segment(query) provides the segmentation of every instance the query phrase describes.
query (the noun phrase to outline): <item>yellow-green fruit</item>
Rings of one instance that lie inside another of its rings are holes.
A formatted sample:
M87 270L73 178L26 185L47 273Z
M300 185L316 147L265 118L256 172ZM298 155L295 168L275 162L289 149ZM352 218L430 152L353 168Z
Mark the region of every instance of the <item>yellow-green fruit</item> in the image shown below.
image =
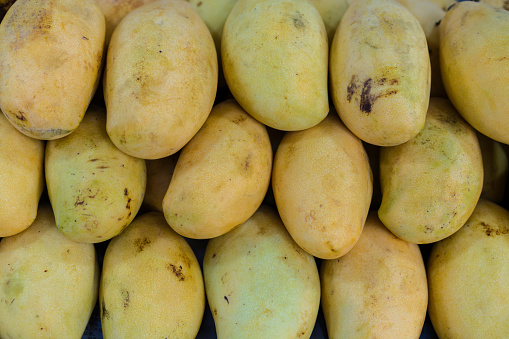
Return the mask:
M200 327L205 307L205 295L203 277L198 261L185 239L177 234L169 228L161 212L150 212L137 217L122 234L112 239L107 248L104 258L99 297L101 316L102 331L104 338L195 338Z
M322 288L322 296L321 300L329 338L419 338L425 320L428 301L427 283L425 266L418 245L409 243L396 237L383 226L374 210L369 215L362 234L356 246L342 258L335 260L323 260L320 273Z
M378 214L380 219L389 230L399 237L409 242L421 244L435 242L447 237L457 231L466 221L474 209L482 191L483 181L483 166L481 152L475 130L464 121L447 99L439 98L431 98L425 126L415 138L399 146L382 148L380 154L380 172L382 195L382 201Z
M218 338L309 338L314 327L318 312L320 297L320 284L318 272L314 258L299 247L292 239L284 227L275 209L262 205L258 211L247 221L224 235L210 240L206 248L203 267L206 293L214 321Z
M69 134L77 128L97 88L102 57L105 32L104 16L94 0L75 1L71 0L18 0L11 7L0 25L0 108L12 124L23 133L36 139L56 139Z
M217 66L217 56L212 37L206 25L189 3L183 0L161 0L147 4L132 11L122 19L113 33L109 47L104 82L104 94L107 111L107 132L114 144L122 151L133 156L146 159L156 159L166 157L177 152L192 138L203 124L210 112L216 95L218 71Z
M53 208L58 229L67 236L76 241L93 243L105 241L119 234L133 219L141 206L146 186L146 166L144 160L127 155L116 148L108 137L106 130L106 114L102 108L91 106L79 127L74 133L64 138L47 142L45 157L45 170L48 194Z
M323 120L329 111L327 83L328 55L327 35L323 21L318 11L308 0L239 0L234 6L229 15L224 26L221 49L223 71L229 88L237 101L253 117L269 127L282 130L302 130L313 126Z
M168 224L178 233L186 237L203 239L220 236L248 219L260 207L269 185L272 166L272 151L270 141L265 126L250 116L233 100L228 100L215 106L202 128L182 150L178 160L170 183L163 201L163 210Z
M324 22L327 33L329 45L329 47L332 42L333 38L341 19L346 11L349 5L348 0L311 0L311 2L316 8L320 14Z
M446 14L440 24L440 64L443 83L449 98L454 106L467 122L477 130L490 138L509 145L509 68L509 12L492 6L471 1L464 1L453 6Z
M331 47L330 60L331 95L335 106L344 124L363 141L380 146L394 146L410 140L423 128L429 100L430 86L430 62L425 34L417 18L395 0L357 0L350 5L342 18Z
M3 238L0 243L0 338L81 338L84 332L97 300L99 277L99 270L93 245L75 242L67 238L57 230L51 207L46 203L39 208L37 217L32 226L22 232L10 237Z
M509 172L509 162L508 155L502 144L485 136L481 133L477 133L482 155L484 174L483 187L481 195L481 199L489 200L496 203L500 203L503 201L507 179Z
M324 259L334 259L346 254L356 243L362 231L370 206L372 195L372 175L368 158L361 141L344 126L334 111L325 119L314 127L301 131L287 132L280 144L275 155L272 180L272 186L278 211L285 226L296 243L306 251L314 256Z
M204 21L210 31L214 41L217 53L219 70L218 87L226 87L226 84L222 70L221 63L221 41L224 25L231 10L237 1L238 0L186 0L191 3L200 16Z
M147 176L146 190L142 204L142 208L151 211L156 211L163 212L163 200L169 186L178 158L178 153L171 156L159 159L151 160L146 160Z
M509 1L505 0L479 0L479 2L501 8L505 10L509 10Z
M0 115L0 228L0 237L11 236L20 232L29 227L36 218L39 201L44 187L44 174L43 170L44 158L44 141L31 138L19 132L1 113Z
M509 212L496 204L485 200L480 200L472 215L466 223L458 232L434 245L431 251L427 267L427 271L429 286L429 313L434 329L440 338L509 338L509 260Z
M116 27L121 20L131 11L145 4L150 3L156 0L96 0L98 5L104 14L106 27L105 42L105 46L108 46L113 32Z

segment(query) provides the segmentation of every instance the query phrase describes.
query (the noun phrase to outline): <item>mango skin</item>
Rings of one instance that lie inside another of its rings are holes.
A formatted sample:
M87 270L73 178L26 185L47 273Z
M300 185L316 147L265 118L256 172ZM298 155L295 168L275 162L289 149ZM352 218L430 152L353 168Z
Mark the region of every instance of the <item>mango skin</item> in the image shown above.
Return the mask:
M475 130L464 121L447 99L439 98L431 98L425 126L415 138L402 145L380 149L380 173L382 193L382 202L378 212L380 219L389 230L399 237L409 242L420 244L435 242L447 237L454 233L466 222L476 205L482 191L484 174L481 151Z
M324 22L325 28L326 28L329 45L329 47L332 42L333 38L341 20L349 5L349 0L311 0L311 2L319 12Z
M229 231L236 226L246 221L261 205L269 186L272 167L272 151L269 137L265 126L250 116L233 100L228 100L215 106L202 128L182 150L174 170L173 175L163 200L163 210L168 224L178 233L188 238L201 239L217 237Z
M321 300L329 338L419 338L425 320L428 301L427 283L425 266L418 245L406 242L396 237L384 227L378 218L375 211L371 211L367 219L362 235L354 248L344 256L336 260L322 260L321 270L322 296Z
M1 113L0 116L0 165L0 237L11 236L20 232L29 227L36 218L39 201L45 184L44 175L44 141L35 139L27 136L18 131Z
M97 88L102 61L105 32L104 16L94 0L73 1L69 0L18 0L11 7L0 25L0 109L16 128L28 136L39 139L57 139L69 134L78 127Z
M425 34L418 20L404 7L394 0L357 0L349 6L341 20L330 49L330 64L329 69L331 84L331 96L335 107L341 119L348 128L363 141L379 146L392 146L404 143L414 137L423 128L430 95L430 62Z
M315 125L325 118L329 110L328 99L328 53L327 34L320 14L308 0L289 1L285 0L238 0L229 15L224 26L221 45L222 65L226 81L231 92L240 105L253 117L269 127L286 131L306 129Z
M433 245L427 265L427 272L429 284L429 313L434 329L440 338L509 338L509 260L509 212L505 209L492 202L485 200L480 200L470 218L459 231L447 238Z
M68 137L47 142L45 156L45 170L48 194L55 216L58 229L67 236L75 241L95 243L105 241L119 234L134 218L141 206L146 188L146 169L145 160L132 157L122 152L113 145L106 132L106 115L103 108L91 106L78 129Z
M292 239L284 227L275 209L262 204L258 211L247 221L225 234L209 241L205 252L203 269L207 298L214 320L218 338L309 338L314 327L319 307L320 291L320 284L318 272L314 258L299 247Z
M272 177L272 186L278 211L285 226L298 245L314 256L324 259L334 259L346 254L355 244L360 237L370 206L373 188L372 174L368 158L361 141L346 128L335 112L331 112L328 117L314 127L301 131L287 132L280 143L275 156Z
M195 338L200 327L205 307L205 293L202 273L197 258L186 240L173 231L167 224L161 212L150 212L139 216L118 236L111 240L105 253L99 295L102 329L104 338Z
M210 113L216 96L218 70L216 50L208 28L190 4L183 0L171 0L167 1L156 1L136 9L125 16L114 31L109 46L104 81L104 97L108 115L107 124L107 132L114 144L122 151L132 156L145 159L158 159L174 154L182 148L198 131Z
M13 236L3 238L0 243L0 338L81 338L84 332L97 300L99 277L99 268L96 258L94 245L75 242L66 237L57 230L50 204L43 204L39 208L37 218L29 228Z
M509 85L509 58L507 53L509 46L509 12L489 5L468 1L456 4L445 15L439 26L440 40L440 66L443 83L449 98L454 106L467 122L477 130L490 138L509 145Z

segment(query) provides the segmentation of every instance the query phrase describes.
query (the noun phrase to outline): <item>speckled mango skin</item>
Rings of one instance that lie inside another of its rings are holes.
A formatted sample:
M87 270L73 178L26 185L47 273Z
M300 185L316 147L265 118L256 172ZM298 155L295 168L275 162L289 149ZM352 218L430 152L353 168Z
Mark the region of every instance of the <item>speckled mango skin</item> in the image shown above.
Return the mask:
M328 50L327 35L323 21L319 13L308 0L239 0L232 9L224 25L221 48L223 70L228 87L239 104L253 117L269 127L285 131L306 129L315 125L325 118L329 110L327 81L328 71Z
M0 238L16 234L29 227L36 218L39 201L45 184L44 177L44 141L28 137L17 130L1 113L0 116L0 229Z
M129 156L116 148L108 137L106 130L106 113L102 108L91 106L81 124L74 133L64 138L47 142L45 156L45 170L48 195L52 205L58 229L70 238L76 241L93 243L106 241L120 233L134 218L141 206L146 188L146 167L145 160Z
M269 186L272 167L272 149L266 127L248 114L233 100L228 100L215 106L202 128L181 152L168 188L163 200L163 210L168 224L178 233L189 238L201 239L217 237L229 231L234 227L246 221L261 205Z
M13 236L3 238L0 243L0 338L60 338L81 339L97 300L99 277L99 269L93 244L78 243L66 237L57 230L50 204L43 204L39 208L37 218L29 228Z
M372 174L368 158L361 141L346 128L335 112L331 112L328 117L314 127L301 131L287 132L278 147L274 161L272 180L272 186L277 207L282 220L293 239L307 252L322 259L334 259L346 254L355 244L360 237L370 206L373 187Z
M105 30L104 16L94 0L73 1L69 0L18 0L13 4L0 25L0 109L16 128L28 136L39 139L57 139L69 134L77 128L97 88L103 53Z
M99 300L100 304L102 331L104 338L195 338L200 327L205 307L205 293L202 273L197 258L186 240L171 229L167 224L161 212L150 212L139 216L118 236L111 240L105 253L100 285Z
M205 251L203 270L207 297L214 321L218 338L309 338L314 327L319 308L320 292L320 284L318 271L314 258L303 250L293 241L279 218L276 210L263 204L258 211L247 221L226 234L210 240Z
M421 244L436 242L456 232L466 221L474 209L482 191L484 173L481 152L475 130L464 121L447 99L439 98L431 98L425 126L415 138L399 146L382 148L380 152L380 173L382 193L382 202L378 212L380 219L389 230L399 237L409 242Z
M509 212L505 209L494 203L484 200L480 200L471 216L463 227L459 231L447 238L433 245L427 265L427 271L429 286L429 313L434 329L440 338L509 338L509 260Z
M321 300L329 338L419 338L425 320L428 301L427 283L425 266L418 245L409 243L396 237L384 227L378 218L375 211L371 211L367 219L362 235L354 248L340 259L322 261L320 273L322 288L322 296Z
M357 136L365 142L380 146L392 146L404 143L414 137L423 128L429 99L430 87L430 62L425 34L418 20L404 7L394 0L356 0L349 6L340 22L331 46L329 71L331 83L331 96L335 107L344 124Z
M158 159L174 154L182 148L198 131L209 115L213 105L217 88L218 67L215 46L208 28L190 4L183 0L171 0L167 1L156 1L137 8L125 16L114 31L109 46L104 81L104 95L107 112L107 132L114 144L122 151L132 156L145 159Z
M467 122L477 130L487 136L502 143L509 144L509 58L508 54L509 44L509 12L505 10L488 5L468 1L458 3L448 11L439 25L440 41L440 66L443 83L449 98L454 106Z

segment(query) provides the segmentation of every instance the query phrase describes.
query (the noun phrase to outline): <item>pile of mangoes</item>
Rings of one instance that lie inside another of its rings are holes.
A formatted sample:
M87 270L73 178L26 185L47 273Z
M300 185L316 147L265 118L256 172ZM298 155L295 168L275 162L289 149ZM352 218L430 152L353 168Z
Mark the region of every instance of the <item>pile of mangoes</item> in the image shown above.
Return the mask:
M97 304L104 338L196 338L208 303L219 338L310 338L321 308L329 338L418 338L428 314L439 338L509 338L509 215L505 185L509 169L509 7L508 1L398 0L79 0L3 0L8 10L0 25L0 257L0 338L81 338ZM190 245L195 238L205 241L201 259Z

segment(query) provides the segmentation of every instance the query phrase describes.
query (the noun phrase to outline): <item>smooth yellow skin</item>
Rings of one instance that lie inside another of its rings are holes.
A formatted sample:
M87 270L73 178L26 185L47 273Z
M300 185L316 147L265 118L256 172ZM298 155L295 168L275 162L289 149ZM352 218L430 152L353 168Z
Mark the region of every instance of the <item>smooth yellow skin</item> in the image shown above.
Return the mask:
M161 0L137 8L124 17L113 33L109 47L104 82L104 95L108 114L107 125L108 134L117 148L130 155L145 159L156 159L166 157L177 152L192 138L203 124L210 112L216 95L218 70L216 50L208 28L190 4L183 0Z
M509 59L508 55L509 45L509 12L489 5L467 1L458 3L447 12L440 24L440 64L443 83L449 98L455 107L465 120L477 130L495 140L509 145Z
M306 251L314 256L324 259L334 259L346 254L355 244L360 237L370 206L373 188L370 164L361 140L351 133L341 122L335 112L331 112L321 123L305 131L287 132L280 144L275 156L272 178L272 186L278 211L284 224L294 240Z
M361 236L355 247L342 258L335 260L323 260L320 273L322 289L321 303L323 310L329 338L419 338L425 320L428 301L426 271L418 245L406 242L396 237L384 227L376 215L376 211L371 211Z
M39 209L37 218L29 229L13 236L3 238L0 243L0 338L81 338L84 332L97 300L99 277L99 270L93 245L75 242L66 237L57 230L50 204L43 204Z
M509 160L508 155L502 144L485 136L481 133L477 133L482 155L484 173L483 186L481 195L481 199L489 200L496 203L500 203L503 201L507 179L509 172Z
M242 107L257 120L270 127L286 131L306 129L315 125L325 118L329 110L327 82L328 62L328 50L327 35L323 21L315 7L308 0L239 0L232 9L224 26L221 49L223 71L230 91Z
M483 188L483 166L480 146L474 129L464 121L447 99L439 98L431 98L424 129L414 138L405 144L380 149L380 172L382 195L382 201L378 214L385 226L397 236L409 242L421 244L435 242L447 237L457 231L466 221L474 209Z
M419 21L426 36L428 46L431 68L431 84L430 97L442 97L447 98L447 95L443 86L440 69L439 50L439 24L446 12L439 5L429 0L399 0L397 1L407 8Z
M163 212L163 199L168 189L178 158L178 154L173 154L175 155L155 160L146 160L147 176L146 190L142 204L142 208L151 211L156 211Z
M204 258L203 269L207 298L214 320L218 338L309 338L314 327L319 307L320 295L320 284L318 271L314 258L299 247L292 239L284 227L275 209L262 204L258 211L247 221L224 235L210 240L207 246Z
M103 13L105 18L106 31L105 38L105 46L108 46L113 32L116 27L121 20L131 11L141 6L156 1L154 0L96 0L98 5Z
M479 0L479 2L504 9L509 11L509 1L505 0Z
M53 208L58 229L67 236L75 241L93 243L105 241L119 234L134 218L141 206L146 186L146 166L144 160L127 155L116 148L108 137L105 129L106 123L106 114L102 108L91 106L78 129L68 137L47 142L45 157L45 170L48 195Z
M184 238L177 234L169 228L161 212L150 212L137 217L124 232L110 241L105 254L101 279L99 299L101 314L102 333L105 339L136 338L195 338L200 327L205 307L205 293L202 273L197 258Z
M349 5L349 0L311 0L311 2L319 12L324 22L326 29L328 38L329 46L332 42L333 38L341 19L346 11Z
M37 139L57 139L69 134L77 128L84 115L97 87L102 58L105 33L104 16L94 0L73 1L69 0L16 0L4 18L0 27L0 108L12 124L23 133Z
M0 237L11 236L20 232L29 227L36 218L39 201L44 187L44 141L31 138L21 133L6 119L4 115L0 114L0 209Z
M410 140L423 128L429 100L430 86L430 63L425 34L418 20L404 7L394 0L357 0L350 5L341 21L331 46L330 57L330 66L331 94L334 104L344 124L363 141L380 146L394 146Z
M434 329L440 338L509 338L509 263L507 259L509 255L509 212L496 204L485 200L480 200L468 221L458 232L434 245L430 254L427 266L427 271L429 286L429 313Z
M163 210L168 224L178 233L189 238L201 239L217 237L229 231L234 227L246 221L260 206L269 186L272 166L272 151L266 127L250 116L233 100L228 100L215 106L203 127L183 149L178 160L170 183L163 201Z

